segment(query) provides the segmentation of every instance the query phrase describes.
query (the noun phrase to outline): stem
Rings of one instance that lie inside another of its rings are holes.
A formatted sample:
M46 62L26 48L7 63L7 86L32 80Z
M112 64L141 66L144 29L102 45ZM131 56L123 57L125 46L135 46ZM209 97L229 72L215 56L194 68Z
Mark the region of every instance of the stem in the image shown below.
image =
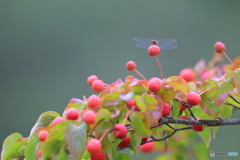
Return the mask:
M162 70L160 63L160 62L157 56L155 56L158 66L158 67L160 71L160 75L161 79L165 79L164 78Z
M199 95L200 95L207 91L208 90L213 88L214 87L210 87L200 92Z
M232 65L233 63L231 60L224 51L223 52L225 56L229 61Z
M133 107L127 112L127 113L122 123L123 124L125 124L130 114Z
M147 80L140 72L135 69L133 70L141 77L145 80L147 81Z
M104 132L100 138L99 141L101 142L105 136L109 131L111 127L110 125Z

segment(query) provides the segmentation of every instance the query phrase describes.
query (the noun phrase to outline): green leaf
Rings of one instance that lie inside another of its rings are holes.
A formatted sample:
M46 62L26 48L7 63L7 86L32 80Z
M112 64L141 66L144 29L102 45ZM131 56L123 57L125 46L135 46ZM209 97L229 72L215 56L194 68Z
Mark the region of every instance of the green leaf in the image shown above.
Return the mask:
M149 137L151 133L150 126L148 126L145 118L144 114L140 112L133 112L130 116L130 118L132 122L133 129L135 130L137 135L141 137Z
M135 85L131 87L131 91L134 92L134 95L142 95L142 94L147 92L146 86L145 88L142 84L138 84L136 85Z
M138 147L142 141L143 140L139 137L135 135L137 134L134 133L132 134L130 134L132 148L134 152L137 152L138 151Z
M172 112L172 116L175 118L178 118L180 111L180 107L181 109L180 104L178 101L174 100L172 101L173 103L172 111L170 112Z
M30 135L30 136L35 133L38 129L45 127L47 127L55 118L60 116L57 112L53 111L49 111L42 113L40 117L38 119L36 123L31 130Z
M172 100L174 99L176 91L170 86L168 85L164 86L166 85L162 86L160 90L154 94L158 95L160 98L161 98L163 102L167 103Z
M200 142L201 143L198 143L194 145L193 146L193 151L195 154L195 156L194 157L200 160L208 160L209 158L209 152L210 154L209 148L206 148L205 144Z
M205 143L207 147L208 148L210 144L212 138L211 135L211 131L209 127L206 127L204 131L200 132L199 133L199 134Z
M76 98L72 98L67 105L67 108L66 106L65 111L71 108L76 108L77 110L81 110L85 107L85 103L81 100Z
M19 133L14 133L10 135L4 140L3 144L3 148L1 154L1 160L9 160L13 158L16 158L16 156L19 156L19 151L21 147L27 143L28 139L21 137L23 136Z
M102 120L103 119L107 119L111 117L111 114L109 110L105 108L102 108L98 110L97 115L97 120L98 122Z
M233 74L233 79L235 87L240 91L240 69L238 69L234 71Z
M68 146L69 151L75 158L76 159L81 159L82 156L85 150L87 139L87 127L86 123L82 123L81 125L77 126L73 124L70 124L66 127L65 132L65 139Z
M43 144L41 149L42 151L43 156L47 158L47 157L51 157L55 154L58 154L61 149L62 148L63 148L65 144L64 141L65 130L68 125L73 123L75 121L67 121L60 123L53 127L47 138Z
M28 160L32 160L36 159L37 149L38 142L39 144L40 142L38 139L38 133L34 133L34 135L33 133L29 139L28 143L25 149L25 159Z
M114 155L114 160L131 160L127 155L123 153L121 153L117 154L115 157Z
M120 96L120 91L116 91L111 93L105 94L103 95L102 100L104 105L109 105L114 102L114 103L118 104L119 101L121 101Z
M155 97L152 96L148 94L144 94L142 97L143 100L148 110L149 109L151 111L155 110L156 106L158 103Z
M65 148L61 148L61 149L57 157L57 160L74 160L74 157L70 154L68 154Z

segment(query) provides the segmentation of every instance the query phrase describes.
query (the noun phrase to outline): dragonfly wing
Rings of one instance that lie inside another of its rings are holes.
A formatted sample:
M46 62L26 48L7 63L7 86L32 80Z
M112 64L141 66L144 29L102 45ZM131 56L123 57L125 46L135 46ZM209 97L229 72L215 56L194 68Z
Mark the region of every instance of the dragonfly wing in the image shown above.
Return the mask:
M169 43L159 43L158 46L162 49L172 49L177 48L177 45Z
M135 45L139 47L148 49L148 47L152 44L150 43L151 44L143 43L139 43L139 42Z
M158 43L173 43L177 41L176 39L160 39L156 41L158 41Z

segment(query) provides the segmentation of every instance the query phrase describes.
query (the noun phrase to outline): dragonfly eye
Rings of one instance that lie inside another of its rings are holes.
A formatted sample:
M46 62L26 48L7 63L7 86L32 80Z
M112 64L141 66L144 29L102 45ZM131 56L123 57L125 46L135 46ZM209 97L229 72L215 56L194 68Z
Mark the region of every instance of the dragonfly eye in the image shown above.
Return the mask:
M152 40L153 45L158 45L158 44L157 40Z

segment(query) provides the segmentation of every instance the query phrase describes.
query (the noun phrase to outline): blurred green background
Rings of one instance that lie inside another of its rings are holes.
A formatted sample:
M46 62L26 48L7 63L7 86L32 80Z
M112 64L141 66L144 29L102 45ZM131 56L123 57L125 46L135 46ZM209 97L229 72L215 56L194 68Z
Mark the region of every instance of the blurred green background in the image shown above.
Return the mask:
M27 0L15 1L2 1L0 3L0 71L1 75L0 92L0 124L1 128L0 137L1 144L6 136L14 132L19 132L27 137L32 127L42 112L52 110L61 113L70 99L74 97L82 99L83 95L88 96L94 93L85 81L89 75L95 74L108 84L119 78L123 79L130 74L137 76L136 74L125 69L125 63L130 60L134 60L138 66L138 70L146 77L158 76L159 71L153 58L146 55L146 50L136 47L132 38L137 37L154 39L177 38L178 49L161 51L160 59L165 77L177 75L182 68L191 67L202 58L210 60L212 56L214 43L220 41L226 44L228 54L232 59L240 54L237 49L240 35L240 9L240 0L234 0L229 1L223 0L203 0L199 1L193 0L173 0L145 1L141 0L127 1L79 1L75 0L69 1L59 0L45 1L31 1ZM218 152L234 151L240 153L239 126L226 126L220 128L216 138L211 145L211 150ZM153 159L158 153L138 157L137 159ZM235 110L233 117L240 118L240 112ZM211 159L225 159L230 157L215 157ZM239 157L231 157L231 159L239 159Z

